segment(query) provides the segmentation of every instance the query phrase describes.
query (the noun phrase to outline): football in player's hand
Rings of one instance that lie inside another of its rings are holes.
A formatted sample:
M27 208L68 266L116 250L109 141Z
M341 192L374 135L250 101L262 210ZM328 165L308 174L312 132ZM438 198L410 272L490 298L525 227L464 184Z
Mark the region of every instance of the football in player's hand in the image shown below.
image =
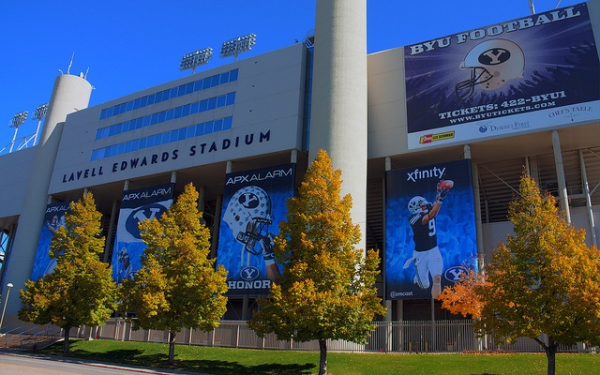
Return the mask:
M449 190L453 188L454 182L451 180L443 180L439 182L437 188L438 192L444 190Z

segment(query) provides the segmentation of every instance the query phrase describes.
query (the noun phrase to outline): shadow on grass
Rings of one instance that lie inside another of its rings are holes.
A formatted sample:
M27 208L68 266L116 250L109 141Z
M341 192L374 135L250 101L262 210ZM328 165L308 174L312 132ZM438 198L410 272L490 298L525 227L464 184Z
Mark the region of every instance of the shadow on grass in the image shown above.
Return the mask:
M143 350L133 349L128 349L110 350L100 353L80 349L76 349L65 355L59 351L51 351L51 354L74 359L84 359L90 361L97 361L139 366L149 368L194 371L218 375L228 375L232 374L241 375L308 375L314 373L311 370L315 368L315 364L311 363L301 364L262 364L254 366L245 366L233 361L201 360L175 360L173 364L168 364L168 355L164 354L143 354Z

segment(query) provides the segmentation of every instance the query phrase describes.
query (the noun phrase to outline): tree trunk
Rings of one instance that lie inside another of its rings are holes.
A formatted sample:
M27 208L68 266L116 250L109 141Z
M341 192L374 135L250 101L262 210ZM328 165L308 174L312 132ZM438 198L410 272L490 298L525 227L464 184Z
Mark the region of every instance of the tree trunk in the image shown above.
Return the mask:
M555 359L557 348L557 344L553 341L552 337L548 337L548 344L545 348L545 350L547 358L547 375L555 375Z
M70 332L71 327L67 328L64 328L64 336L63 353L65 354L69 354L70 350L69 342Z
M176 333L175 331L174 331L170 331L169 334L169 356L168 363L173 365L174 361L175 339Z
M318 375L327 375L327 347L326 340L320 339L318 340L320 351L320 359L319 370Z

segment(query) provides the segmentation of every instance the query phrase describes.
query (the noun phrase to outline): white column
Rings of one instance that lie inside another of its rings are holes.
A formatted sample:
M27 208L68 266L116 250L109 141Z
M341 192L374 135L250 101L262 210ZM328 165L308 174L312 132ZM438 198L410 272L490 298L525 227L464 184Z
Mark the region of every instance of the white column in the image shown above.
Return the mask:
M564 172L564 166L561 151L560 139L559 136L558 131L554 130L552 132L552 142L554 153L555 165L557 177L559 193L559 199L561 208L565 214L565 218L568 224L572 223L571 222L570 211L568 199L568 193L566 187L566 180Z

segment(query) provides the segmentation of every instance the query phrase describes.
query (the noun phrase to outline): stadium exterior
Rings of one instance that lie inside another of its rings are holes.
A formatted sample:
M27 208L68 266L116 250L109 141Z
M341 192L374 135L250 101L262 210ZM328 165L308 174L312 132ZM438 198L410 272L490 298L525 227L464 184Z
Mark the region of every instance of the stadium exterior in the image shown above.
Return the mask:
M431 291L420 292L413 284L412 246L407 205L414 194L434 201L438 181L451 178L455 185L440 211L438 244L444 258L442 286L450 285L466 263L475 268L490 258L494 247L512 230L505 214L525 167L543 188L555 194L572 225L586 230L588 245L597 245L600 195L600 68L597 42L600 38L600 0L535 15L412 45L366 55L366 1L318 1L315 36L292 46L211 69L87 108L92 88L83 76L61 75L56 80L39 145L0 156L0 169L6 177L0 183L0 226L8 240L2 276L2 307L6 306L5 324L15 325L21 302L15 291L5 300L9 281L17 292L32 275L41 276L49 266L40 251L51 220L87 191L92 191L102 218L107 243L104 259L116 268L123 266L120 251L135 251L121 229L129 217L150 217L143 204L128 206L130 200L169 191L171 200L191 181L201 193L200 206L213 237L212 255L229 267L231 292L229 309L224 319L248 319L257 296L267 294L270 277L246 277L239 271L265 273L263 254L227 221L228 211L240 190L251 186L269 194L270 234L277 234L277 222L286 214L280 202L298 187L304 172L318 149L326 149L343 175L344 189L354 197L353 219L363 227L364 247L381 249L384 276L378 290L390 308L387 320L450 319L450 315L431 299ZM470 65L472 53L480 64L482 54L491 58L487 65L509 66L499 76ZM447 229L451 224L462 229Z

